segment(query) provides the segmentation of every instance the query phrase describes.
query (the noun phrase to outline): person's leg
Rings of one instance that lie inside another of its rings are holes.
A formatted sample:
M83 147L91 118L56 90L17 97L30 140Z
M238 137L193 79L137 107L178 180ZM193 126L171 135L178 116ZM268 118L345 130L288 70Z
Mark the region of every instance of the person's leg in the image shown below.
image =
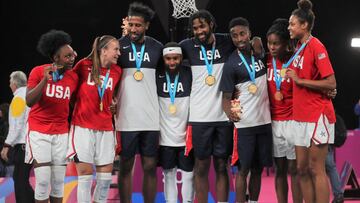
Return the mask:
M14 169L13 178L14 182L15 196L16 202L21 203L31 203L35 201L34 196L34 192L29 182L29 177L30 171L32 166L24 163L25 152L23 146L24 145L16 145L15 147L14 162Z
M343 192L341 188L341 184L340 179L338 173L336 169L336 165L334 161L334 151L333 147L329 145L329 150L326 159L325 164L326 172L330 180L331 186L333 192L334 200L340 199L339 200L343 199Z
M299 180L297 176L296 161L297 160L287 160L288 170L289 175L290 173L291 181L291 187L293 203L302 203L303 201L303 197L302 197L300 185Z
M259 195L261 188L261 177L262 171L264 167L271 167L273 163L272 152L272 147L273 145L272 140L272 136L271 125L267 125L263 128L265 131L251 135L256 138L255 145L255 149L253 153L253 158L251 164L251 174L249 184L249 202L257 202L259 197Z
M185 202L189 203L194 201L194 194L195 196L194 189L194 179L193 181L194 176L193 171L188 172L188 171L181 170L182 178L182 186L181 190L183 202Z
M122 131L121 133L120 131L121 141L120 164L118 176L118 186L120 198L120 202L125 203L129 203L131 202L132 192L132 181L133 169L135 161L135 157L137 150L138 152L139 140L139 132L126 132Z
M160 132L158 131L149 131L145 132L142 132L140 138L140 148L141 160L144 174L143 179L143 189L144 203L151 203L155 201L157 188L157 176L156 172L157 166L157 161L159 144L159 140Z
M194 178L195 190L196 200L199 202L208 202L209 182L208 177L211 161L212 147L213 136L215 128L208 126L192 126L192 138L194 154L195 159L194 172Z
M120 202L125 203L129 203L131 202L132 190L132 173L134 165L135 160L135 156L128 158L121 156L120 157L120 165L118 177L118 186L120 197Z
M66 170L66 160L68 141L68 135L66 132L65 134L53 135L52 136L51 152L52 156L51 177L51 183L50 202L53 203L62 203L63 199L64 189L64 182Z
M213 162L216 175L216 193L218 202L228 202L229 192L229 185L228 164L228 160L232 152L233 146L233 133L234 129L233 124L229 126L222 126L216 127L216 135L213 141Z
M169 203L177 203L178 196L177 179L177 166L176 161L177 151L177 147L165 146L160 146L159 151L159 164L162 167L164 175L164 191L165 201Z
M36 183L35 186L35 202L38 203L48 203L49 198L50 188L51 171L50 162L42 163L37 163L34 159L34 171Z
M155 201L157 186L156 188L157 182L156 170L157 164L157 158L155 157L150 157L142 156L141 158L143 169L144 174L143 179L143 188L144 203L151 203Z
M52 165L51 168L51 183L50 202L53 203L62 203L64 190L64 182L66 169L66 165Z
M255 158L255 154L256 138L253 134L242 134L240 130L238 128L238 139L237 144L238 148L239 162L238 166L239 170L237 175L236 178L236 184L235 182L236 188L236 202L242 203L246 202L247 181L247 177L251 166L252 165Z
M299 179L302 194L305 201L305 203L314 203L315 201L314 186L311 178L309 166L309 149L306 147L300 146L296 146L295 149L296 149L297 167L297 172Z
M76 166L78 177L77 196L77 201L79 202L90 203L92 198L91 197L91 189L93 181L93 165L90 163L78 162L77 161Z
M287 203L288 201L288 187L287 174L287 170L288 166L287 165L287 161L286 157L274 157L275 167L276 165L275 174L275 188L276 192L277 200L278 203Z
M170 169L165 169L163 170L164 174L164 191L165 201L168 203L177 203L178 192L176 180L177 178L176 176L177 172L177 168L174 168Z
M263 169L262 167L256 167L251 169L251 173L249 183L249 200L252 201L258 201L260 191L261 187L261 176Z
M51 146L52 139L51 135L39 133L40 132L30 131L29 136L29 147L32 151L26 151L31 154L31 158L26 159L27 163L34 163L35 185L35 189L34 194L35 198L35 202L39 203L48 202L49 198L50 191L51 175L51 167L50 167L52 159Z
M185 156L185 147L184 147L179 148L179 149L177 157L178 157L178 167L181 171L182 179L182 184L181 189L182 199L184 203L190 203L194 201L195 190L194 189L194 175L193 171L194 167L194 160L193 151L192 151L187 155L189 156Z
M278 203L288 203L288 188L287 173L288 167L287 156L288 144L286 134L288 133L286 129L288 121L278 121L272 120L272 130L273 148L273 152L275 167L275 189Z
M316 203L328 203L329 201L329 187L325 169L325 162L326 156L328 152L328 146L327 144L317 145L313 143L310 148L310 152L309 156L310 160L309 166L310 166L311 175L315 190L315 197Z
M241 168L236 176L235 191L236 189L236 202L239 203L244 203L246 202L246 198L247 182L247 176L249 172L249 170L245 168Z
M96 166L96 186L94 192L94 202L97 203L106 203L111 182L112 182L112 174L113 164L108 164L106 165Z
M209 157L210 158L202 159L195 158L194 175L195 188L196 194L196 198L198 202L208 202L208 198L209 184L208 175L210 166L211 158Z
M96 139L95 146L95 151L94 162L96 166L96 186L94 192L94 196L93 201L97 203L107 203L109 189L112 181L112 177L113 165L115 157L115 137L113 131L100 131L98 130L94 132L95 134L94 138Z
M216 175L216 193L218 202L227 202L228 200L229 190L229 186L228 165L227 159L221 158L220 158L213 156L213 163Z

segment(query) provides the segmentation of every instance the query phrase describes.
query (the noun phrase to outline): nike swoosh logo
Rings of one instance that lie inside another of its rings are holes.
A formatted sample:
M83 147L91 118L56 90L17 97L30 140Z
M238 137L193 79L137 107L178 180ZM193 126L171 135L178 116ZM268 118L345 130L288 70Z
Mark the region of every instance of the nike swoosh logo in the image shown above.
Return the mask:
M200 45L194 45L194 47L200 47Z
M126 49L130 47L130 45L126 46L124 46L123 49Z
M159 75L159 78L164 78L166 76L164 75Z
M238 65L240 66L244 63L242 62L238 63Z

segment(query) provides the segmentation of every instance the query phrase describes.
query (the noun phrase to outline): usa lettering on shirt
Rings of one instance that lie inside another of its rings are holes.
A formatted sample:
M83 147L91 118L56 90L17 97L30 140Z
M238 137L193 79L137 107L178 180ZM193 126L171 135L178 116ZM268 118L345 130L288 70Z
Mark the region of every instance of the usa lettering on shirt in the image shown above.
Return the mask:
M49 84L48 82L46 89L46 96L49 97L54 97L60 99L70 99L71 94L70 92L70 88L71 87L67 86L64 87L59 85L53 84Z
M104 89L108 89L113 90L113 78L109 77L108 81L106 85L106 88ZM94 86L95 84L96 83L92 80L91 75L91 73L88 74L87 84L90 86ZM100 86L102 87L105 79L105 76L101 75L100 76L100 80L101 84Z
M177 93L182 92L184 92L184 88L182 82L178 82L177 90L176 91ZM163 85L163 92L168 93L169 91L169 89L167 85L167 82L164 82ZM174 83L172 83L170 84L171 88L174 88Z
M304 57L302 56L298 56L294 59L293 63L293 67L303 69L303 65Z
M267 80L270 81L275 81L274 69L268 69L267 73L268 77ZM285 78L282 78L282 82L285 82L290 83L290 78L287 78L285 81ZM280 71L281 70L277 69L276 73L279 78L280 76Z
M207 50L206 52L206 56L208 60L212 60L220 59L221 57L220 53L218 49L215 49L214 53L213 55L212 50ZM203 55L201 49L199 52L199 56L200 60L204 61L205 59ZM213 58L214 55L214 59Z
M149 52L144 52L143 59L144 63L146 60L146 62L150 62L150 57L148 53ZM135 59L133 52L130 52L128 53L129 57L129 61L136 61L136 57ZM141 54L142 53L138 52L136 53L138 58L139 58Z

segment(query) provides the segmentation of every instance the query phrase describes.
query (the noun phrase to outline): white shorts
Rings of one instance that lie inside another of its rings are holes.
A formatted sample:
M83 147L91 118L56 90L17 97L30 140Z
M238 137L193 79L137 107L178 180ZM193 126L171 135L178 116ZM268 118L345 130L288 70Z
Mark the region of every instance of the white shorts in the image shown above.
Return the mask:
M321 144L333 144L334 142L334 123L330 124L326 116L322 114L321 114L317 122L315 123L294 121L294 129L296 134L295 139L295 145L298 146L310 147L311 143L311 141L315 143L316 145Z
M26 137L26 146L25 159L25 163L31 164L35 159L37 163L50 163L53 165L62 165L66 164L66 155L68 143L68 133L62 134L45 134L38 132L34 131L30 131Z
M296 158L294 141L295 143L294 132L294 126L293 128L294 123L292 120L286 121L274 121L273 119L272 123L273 145L273 156L277 158L280 157L285 157L289 160L295 160Z
M115 135L114 131L106 131L94 130L72 125L70 131L70 137L68 150L67 155L67 159L73 159L75 154L80 162L81 162L94 164L98 166L105 165L113 163L115 155L115 147L116 143Z

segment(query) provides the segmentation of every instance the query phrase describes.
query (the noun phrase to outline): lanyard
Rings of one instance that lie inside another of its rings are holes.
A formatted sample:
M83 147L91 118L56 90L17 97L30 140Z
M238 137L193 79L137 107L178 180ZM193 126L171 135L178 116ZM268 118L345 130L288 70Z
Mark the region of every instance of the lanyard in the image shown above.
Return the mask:
M138 58L136 47L134 43L131 43L132 48L133 52L134 59L135 57L137 71L140 71L141 66L142 62L145 49L145 43L141 46L140 55Z
M174 104L176 93L178 82L179 76L179 72L176 76L174 81L174 85L175 86L171 87L171 82L170 77L167 71L166 74L166 79L169 92L169 93L171 104Z
M214 41L212 45L211 56L211 60L209 64L209 60L208 60L205 47L202 44L201 46L201 50L203 57L204 58L208 73L208 75L212 75L213 65L214 57L215 53L215 49L216 43L215 38L214 36Z
M105 78L103 82L102 87L99 87L102 85L98 85L98 91L100 99L100 102L102 102L105 91L109 77L110 73L110 67L107 71Z
M249 66L249 65L244 57L240 51L239 54L239 55L246 68L248 73L249 73L250 79L254 84L255 82L255 60L253 55L251 55L251 58L252 66Z
M272 59L272 63L274 70L274 77L276 86L276 90L280 90L281 82L282 84L282 79L281 75L277 73L276 61L274 57Z

